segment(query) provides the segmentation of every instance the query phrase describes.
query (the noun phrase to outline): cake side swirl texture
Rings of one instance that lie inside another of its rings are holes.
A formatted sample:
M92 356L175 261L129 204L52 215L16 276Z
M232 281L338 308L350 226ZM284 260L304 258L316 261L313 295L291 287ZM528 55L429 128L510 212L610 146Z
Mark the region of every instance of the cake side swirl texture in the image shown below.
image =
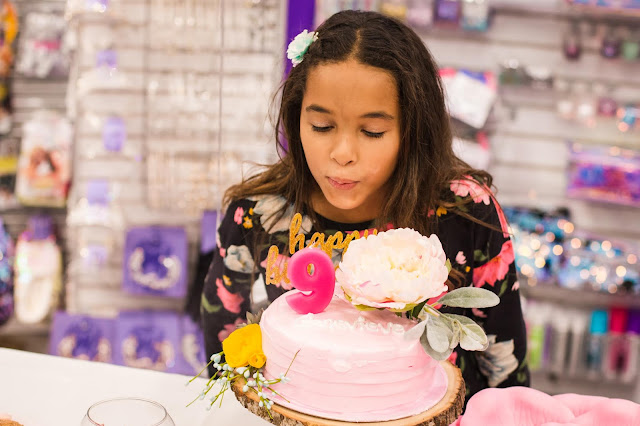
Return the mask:
M301 315L292 310L282 295L266 309L260 321L263 350L266 356L265 377L276 378L285 373L290 380L271 387L285 398L272 397L277 403L300 412L331 419L358 422L391 420L414 415L426 411L438 402L446 392L447 383L444 371L438 362L425 353L418 340L406 341L403 334L417 323L386 310L360 311L347 302L335 296L327 308L322 313Z

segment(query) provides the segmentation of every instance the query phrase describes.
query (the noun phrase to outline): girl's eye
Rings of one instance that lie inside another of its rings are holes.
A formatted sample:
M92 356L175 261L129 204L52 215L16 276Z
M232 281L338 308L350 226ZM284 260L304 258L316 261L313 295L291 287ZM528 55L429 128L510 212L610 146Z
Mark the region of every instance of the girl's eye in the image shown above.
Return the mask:
M385 132L380 132L378 133L366 131L367 130L362 130L362 131L367 137L376 138L382 138Z
M312 125L312 130L316 132L323 133L330 131L332 128L332 126L327 126L323 127Z

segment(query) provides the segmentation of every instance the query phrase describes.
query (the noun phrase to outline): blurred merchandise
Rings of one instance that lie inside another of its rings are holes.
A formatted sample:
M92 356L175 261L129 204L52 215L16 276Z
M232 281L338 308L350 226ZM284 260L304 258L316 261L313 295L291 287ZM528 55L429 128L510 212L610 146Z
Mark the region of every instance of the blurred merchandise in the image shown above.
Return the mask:
M180 373L180 366L177 361L181 344L179 317L175 312L153 311L128 311L120 313L116 321L116 339L114 347L114 355L113 359L115 364L172 373Z
M115 341L115 320L107 318L96 318L85 315L75 315L58 310L53 317L49 347L49 354L59 356L84 360L111 363L113 359L113 349Z
M62 287L62 255L55 236L51 216L32 216L29 221L29 228L20 235L16 245L15 268L15 310L16 318L21 322L27 324L42 323L57 308Z
M96 179L88 182L82 195L74 205L70 207L67 215L68 235L69 242L76 248L67 268L75 274L94 275L98 272L107 271L110 265L118 262L118 248L122 246L122 234L124 230L124 220L117 202L114 198L115 191L105 179ZM101 278L103 274L98 274Z
M607 311L601 310L596 310L591 313L591 318L589 332L587 336L586 349L586 373L588 378L592 380L599 379L602 375L603 371L603 360L606 348L606 335L608 327L609 316Z
M14 291L13 274L15 250L14 244L11 237L7 232L4 223L0 217L0 327L4 324L13 316L14 308Z
M148 226L128 229L124 250L123 277L123 290L128 293L172 297L185 297L187 288L187 238L185 230L181 227Z
M461 19L461 28L468 31L479 31L483 32L488 30L489 24L489 0L462 0Z
M447 101L447 106L452 117L476 129L482 129L486 123L497 97L497 84L495 76L492 72L477 72L466 70L458 70L450 68L444 68L440 70L440 75L443 83Z
M554 283L562 262L564 249L563 244L566 238L570 238L575 226L569 220L569 214L565 209L551 210L547 211L522 207L512 207L504 206L504 211L511 228L514 247L516 267L519 273L532 285L540 283Z
M24 76L43 79L48 78L62 78L68 76L69 66L69 55L63 44L66 24L63 14L45 10L41 12L30 12L25 17L24 27L21 32L19 47L19 53L16 64L16 72Z
M71 177L71 152L73 133L70 122L64 117L52 111L38 111L23 127L23 136L16 186L16 195L23 204L37 206L61 207L65 205Z
M640 152L627 149L623 149L612 146L587 146L577 143L568 143L569 161L567 180L567 196L571 197L631 206L640 206Z
M435 21L439 23L458 24L460 18L461 0L436 0L435 9Z
M426 29L432 26L434 21L434 14L435 0L409 0L408 4L407 19L408 24L417 29Z
M564 243L564 254L560 268L557 275L558 284L563 287L577 289L583 289L607 293L627 293L640 294L640 269L637 263L638 249L635 245L595 237L579 232Z
M602 41L600 52L603 58L612 59L618 58L621 52L622 41L618 33L615 28L609 27Z
M380 12L388 16L404 21L407 15L407 0L380 0Z
M640 311L617 307L591 310L567 309L563 306L537 301L527 301L525 315L528 338L528 361L532 371L547 374L555 380L565 378L582 379L594 383L604 380L618 384L631 383L637 378L640 358Z
M565 34L562 42L563 50L566 59L571 60L578 60L582 53L582 43L580 31L578 22L575 21L571 23L569 28Z

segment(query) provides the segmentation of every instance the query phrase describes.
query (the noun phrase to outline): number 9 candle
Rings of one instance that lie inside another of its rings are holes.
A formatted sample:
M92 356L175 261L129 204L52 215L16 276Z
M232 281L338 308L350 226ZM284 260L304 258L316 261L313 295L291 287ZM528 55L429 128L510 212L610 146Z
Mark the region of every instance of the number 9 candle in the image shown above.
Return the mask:
M301 291L286 296L286 300L290 307L296 312L300 314L306 314L311 313L316 314L322 312L329 304L333 296L335 285L335 270L332 262L328 255L323 251L317 248L307 247L295 253L288 262L287 274L292 286ZM309 273L309 265L313 265L313 270L312 274Z

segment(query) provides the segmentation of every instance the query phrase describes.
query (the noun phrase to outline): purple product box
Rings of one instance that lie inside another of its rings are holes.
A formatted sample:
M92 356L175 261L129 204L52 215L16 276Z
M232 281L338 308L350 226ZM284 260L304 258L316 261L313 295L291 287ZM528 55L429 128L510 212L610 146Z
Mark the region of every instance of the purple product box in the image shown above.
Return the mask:
M185 230L181 227L169 227L154 226L131 228L127 233L124 252L123 271L123 290L128 293L180 298L186 296L187 286L187 273L188 243Z
M54 314L49 344L49 354L77 359L111 363L113 359L113 351L115 339L115 319L98 318L82 315L75 315L60 311Z
M177 359L179 355L180 332L179 317L175 312L163 311L129 311L121 312L117 320L116 331L116 341L114 353L114 363L126 366L172 373L178 373L179 367Z
M208 361L205 351L204 339L204 335L201 329L197 324L193 322L189 316L186 315L181 317L181 343L179 360L180 364L178 373L190 376L198 375L204 368ZM204 375L208 374L205 370Z

